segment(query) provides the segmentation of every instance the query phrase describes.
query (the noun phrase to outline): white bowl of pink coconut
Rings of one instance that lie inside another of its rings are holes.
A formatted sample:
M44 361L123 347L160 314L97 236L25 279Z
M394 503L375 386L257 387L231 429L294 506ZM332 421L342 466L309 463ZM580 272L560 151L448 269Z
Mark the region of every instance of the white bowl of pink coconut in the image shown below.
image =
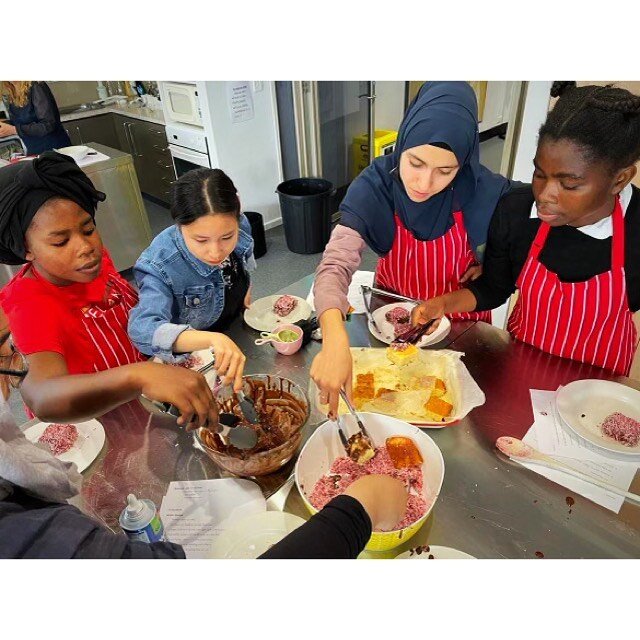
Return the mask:
M417 427L392 417L373 413L361 412L360 416L376 448L376 456L362 467L347 458L334 422L327 421L316 429L304 446L298 458L295 469L295 482L308 510L313 514L320 510L331 498L345 490L347 486L361 475L369 473L382 473L395 476L404 481L409 490L409 501L405 518L391 531L374 531L366 547L367 551L385 551L395 548L415 535L430 515L443 483L445 466L441 451L431 437ZM411 438L418 448L423 460L422 465L398 470L393 466L385 447L386 439L394 436L403 436ZM356 432L355 422L351 416L342 416L343 428L348 431L347 436Z

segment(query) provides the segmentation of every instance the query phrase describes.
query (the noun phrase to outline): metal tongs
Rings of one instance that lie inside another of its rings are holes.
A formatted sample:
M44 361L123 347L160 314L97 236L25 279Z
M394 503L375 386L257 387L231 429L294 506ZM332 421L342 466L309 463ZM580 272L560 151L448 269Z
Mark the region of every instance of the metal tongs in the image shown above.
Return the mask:
M361 285L361 290L368 318L378 334L382 335L382 332L376 323L370 308L370 300L373 293L412 303L418 305L420 301L405 296L366 285ZM409 342L413 344L418 342L434 321L430 321L426 325L422 325L424 332L418 332L418 327L414 327L395 339L393 342L400 343ZM369 299L367 299L367 291L369 294ZM414 333L418 336L414 338Z
M375 287L371 287L367 285L361 285L362 292L368 291L370 294L375 293L380 295L389 297L395 299L413 303L417 304L421 301L415 299L392 292L381 289Z
M258 436L255 430L248 426L239 424L240 420L236 415L227 413L219 413L219 424L221 429L218 433L221 437L225 438L230 444L238 449L251 449L257 444ZM237 394L242 413L250 423L254 424L258 422L256 413L252 403L246 398L241 391ZM169 403L155 403L163 412L176 417L180 416L178 409ZM196 371L203 375L214 368L215 360ZM206 424L203 428L207 429Z
M258 435L256 431L250 427L245 425L239 424L240 420L237 415L225 413L219 413L219 425L223 428L217 433L227 439L229 443L238 449L252 449L257 443L258 439Z
M436 317L423 324L413 327L395 338L392 344L417 344L437 319Z
M366 312L368 318L375 329L379 334L383 334L382 333L377 324L371 311L370 304L371 292L371 288L365 285L361 285L361 292L362 294ZM369 292L369 300L366 295L367 289Z
M345 450L348 456L357 463L363 465L375 455L375 451L373 442L352 404L348 399L344 390L340 390L340 394L348 409L358 425L359 431L348 438L346 436L343 429L340 416L336 415L335 421L337 425L339 436Z

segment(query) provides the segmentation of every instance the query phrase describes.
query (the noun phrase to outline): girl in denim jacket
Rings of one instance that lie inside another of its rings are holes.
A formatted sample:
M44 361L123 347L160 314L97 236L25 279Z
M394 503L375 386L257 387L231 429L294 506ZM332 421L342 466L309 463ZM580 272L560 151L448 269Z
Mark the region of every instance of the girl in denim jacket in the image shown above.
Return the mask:
M253 254L253 243L247 218L242 214L236 188L230 178L220 169L201 168L186 173L173 186L170 211L176 224L161 232L141 255L133 270L139 289L139 302L130 314L128 328L130 339L142 353L171 362L180 362L192 351L211 348L215 354L216 368L226 383L232 383L235 389L241 389L245 357L236 344L221 332L250 304L250 273L256 266Z

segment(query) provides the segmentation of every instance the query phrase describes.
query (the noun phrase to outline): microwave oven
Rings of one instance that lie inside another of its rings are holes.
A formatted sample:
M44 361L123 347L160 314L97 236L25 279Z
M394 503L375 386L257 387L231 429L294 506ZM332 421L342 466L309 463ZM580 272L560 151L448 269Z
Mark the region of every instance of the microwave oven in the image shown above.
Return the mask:
M168 119L173 122L187 124L202 127L203 125L197 85L191 84L173 82L164 82L165 106L165 113Z

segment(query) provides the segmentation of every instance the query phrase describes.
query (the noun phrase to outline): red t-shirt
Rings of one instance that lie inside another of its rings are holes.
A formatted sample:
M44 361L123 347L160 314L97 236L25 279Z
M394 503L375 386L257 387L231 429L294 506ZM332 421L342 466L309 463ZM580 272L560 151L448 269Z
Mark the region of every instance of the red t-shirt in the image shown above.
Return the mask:
M65 359L70 374L97 372L125 364L143 361L147 358L139 353L128 338L127 329L129 313L138 300L137 293L117 272L108 253L104 248L102 268L97 278L89 283L76 283L63 287L54 285L46 280L28 263L0 292L0 303L7 316L14 343L19 351L26 355L47 351L60 353Z

